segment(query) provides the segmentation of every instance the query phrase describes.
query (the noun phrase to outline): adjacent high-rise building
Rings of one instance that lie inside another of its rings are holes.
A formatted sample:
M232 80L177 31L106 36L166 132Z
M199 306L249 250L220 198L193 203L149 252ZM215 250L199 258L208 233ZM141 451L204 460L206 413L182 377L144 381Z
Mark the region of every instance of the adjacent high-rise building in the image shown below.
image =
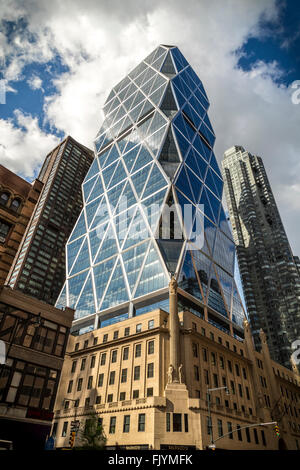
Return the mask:
M267 335L270 352L273 359L287 367L291 367L290 359L293 351L292 342L300 338L300 292L299 259L293 256L280 216L262 160L259 156L252 155L240 146L234 146L225 152L222 164L225 190L234 239L237 249L237 253L244 294L250 319L256 347L260 347L259 331L262 327Z
M0 164L0 286L5 284L6 279L13 262L16 254L29 221L40 194L43 185L39 180L35 180L32 184L22 178Z
M65 280L65 244L82 208L81 187L82 182L94 158L93 152L77 142L71 137L67 137L64 141L48 154L37 178L44 184L40 197L30 221L9 275L6 282L13 288L45 301L50 304L54 304Z
M182 308L192 308L195 313L232 335L242 337L244 312L234 280L234 262L235 248L221 202L223 185L222 177L213 150L215 137L208 115L209 102L201 81L176 47L162 45L156 49L117 85L112 89L103 108L105 118L95 141L96 157L83 183L84 206L67 244L67 280L56 306L66 305L76 309L73 333L81 333L136 316L157 307L169 310L168 282L174 273L179 285L179 303Z

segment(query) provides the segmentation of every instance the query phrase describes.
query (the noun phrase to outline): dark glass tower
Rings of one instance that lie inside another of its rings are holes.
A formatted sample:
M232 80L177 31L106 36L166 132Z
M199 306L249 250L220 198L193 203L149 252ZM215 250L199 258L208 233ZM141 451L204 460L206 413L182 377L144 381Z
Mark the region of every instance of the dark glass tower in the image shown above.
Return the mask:
M300 337L300 291L299 258L293 256L262 160L259 156L252 155L239 146L235 146L225 152L223 163L225 190L237 253L244 293L256 347L260 348L260 341L259 332L261 328L265 331L271 355L273 359L287 367L291 367L290 359L293 352L292 343Z
M86 174L94 158L92 151L68 136L65 140L48 154L42 167L38 178L44 185L15 259L7 281L10 286L39 299L43 300L50 304L55 304L65 280L65 245L82 208L81 185Z
M168 311L168 283L173 273L179 282L179 301L182 308L186 307L230 333L242 335L243 310L233 277L235 248L221 202L223 181L213 150L215 136L207 113L209 102L201 81L176 47L162 45L156 49L117 85L111 90L103 109L105 118L95 141L96 158L85 179L83 186L84 207L67 244L67 280L57 304L76 308L73 332L82 332L139 314L159 306ZM173 210L166 225L167 210L170 206Z

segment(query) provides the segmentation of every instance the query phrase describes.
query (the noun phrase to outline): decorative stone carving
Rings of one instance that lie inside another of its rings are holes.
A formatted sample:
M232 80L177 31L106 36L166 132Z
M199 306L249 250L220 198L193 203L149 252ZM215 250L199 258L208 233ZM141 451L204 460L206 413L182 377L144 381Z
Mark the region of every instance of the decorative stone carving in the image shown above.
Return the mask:
M179 384L184 383L184 377L183 366L181 363L178 369L179 383L181 383Z
M169 284L169 290L170 294L176 294L177 292L177 282L174 276L172 276L172 277Z

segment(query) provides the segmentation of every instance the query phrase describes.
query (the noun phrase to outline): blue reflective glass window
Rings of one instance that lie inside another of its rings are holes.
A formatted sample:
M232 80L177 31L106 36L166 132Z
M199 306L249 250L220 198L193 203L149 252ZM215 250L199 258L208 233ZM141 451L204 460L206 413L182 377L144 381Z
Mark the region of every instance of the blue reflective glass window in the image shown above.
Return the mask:
M171 51L173 58L173 60L175 64L177 71L178 72L179 72L183 69L183 65L178 54L178 49L176 48L172 49Z
M90 179L94 176L100 171L98 163L98 159L99 158L95 157L87 174L84 180L84 182L88 181Z
M73 277L69 278L67 282L68 284L68 306L73 309L77 300L84 283L85 279L86 279L89 272L88 269L87 271L80 273L80 274Z
M95 257L101 243L102 239L102 235L106 231L108 224L109 223L105 223L101 228L99 227L88 234L90 242L90 246L91 250L92 259L93 261Z
M189 181L187 177L186 171L184 166L182 166L182 168L175 183L175 186L188 198L192 201L194 201L194 196L191 189Z
M103 223L109 218L109 214L105 196L101 198L100 198L94 201L98 201L98 207L96 207L96 210L94 218L92 223L90 227L90 229L92 229Z
M148 134L152 134L162 127L162 126L166 124L167 121L166 120L160 113L161 112L156 111L150 124Z
M190 145L189 143L178 130L174 127L175 134L178 145L181 152L182 157L184 160L187 151Z
M121 159L119 161L113 176L109 184L109 188L114 186L128 177L126 173Z
M151 228L152 232L155 232L155 230L159 220L159 216L161 212L162 208L163 201L167 191L167 187L161 191L148 198L143 200L141 206Z
M98 160L101 168L103 168L107 159L109 153L112 147L110 147L110 149L102 153L98 156Z
M157 191L163 187L167 185L167 183L157 165L155 164L154 164L149 178L143 194L143 198L145 198L149 196Z
M210 202L211 207L213 212L216 223L218 223L220 206L220 202L208 189L207 191L207 195Z
M182 266L179 279L179 284L178 282L179 287L192 295L198 299L203 300L197 277L195 271L194 266L191 255L189 250L187 250L185 256L184 262Z
M204 221L205 237L209 246L212 254L213 252L214 246L217 229L215 225L206 217L205 216Z
M145 258L147 249L149 245L149 242L144 242L122 253L123 262L124 262L125 271L127 276L128 282L131 292L133 292L141 267Z
M102 261L118 253L117 243L116 242L114 232L111 225L110 224L106 232L103 237L103 241L97 255L94 263L97 264ZM101 241L100 239L99 244Z
M117 257L116 256L112 258L99 264L93 268L94 275L94 279L96 290L98 306L101 301L103 295L111 274L114 265L116 261Z
M226 235L224 235L219 229L217 232L216 241L214 249L213 256L214 260L230 273L233 274L234 268L235 246L233 241L229 240Z
M117 205L122 192L123 191L124 183L120 183L120 184L116 186L109 191L107 192L107 196L109 203L112 214L113 213Z
M165 125L164 127L163 127L155 133L149 136L146 140L147 145L148 145L155 157L156 157L157 153L160 148L165 133L166 127Z
M159 71L164 61L166 54L166 50L164 54L163 54L157 59L152 63L152 67L154 68L158 71Z
M131 110L129 114L133 122L136 122L138 118L145 103L145 101L141 102L141 103Z
M94 217L98 207L101 203L103 199L103 196L99 198L86 205L85 211L86 211L87 222L88 226L89 227Z
M208 166L207 162L203 159L199 153L194 150L194 154L199 168L200 176L204 181L206 174L208 167Z
M114 222L115 228L116 233L120 248L122 246L126 237L128 230L130 222L136 209L135 205L125 212L122 213L114 218Z
M85 201L87 201L90 193L96 181L97 177L98 176L94 176L94 177L85 183L83 185L83 192Z
M141 149L136 160L133 168L133 172L137 171L149 163L153 161L153 159L150 153L145 147L146 146L141 146Z
M71 270L70 275L74 275L80 271L84 270L90 266L90 260L88 242L86 237L85 240L81 247L80 251L76 260Z
M103 170L102 174L106 188L108 188L112 177L117 166L118 162L115 162Z
M153 109L153 107L152 103L149 102L151 101L146 100L144 105L140 114L140 119Z
M137 202L129 181L127 181L118 204L115 211L115 215L129 208L134 204Z
M153 245L152 245L146 260L136 292L135 296L137 297L146 294L164 287L167 285L167 280L160 260L157 252Z
M92 284L91 275L89 275L89 277L86 282L84 286L83 290L76 306L76 311L74 317L76 319L85 317L92 314L96 311L94 299L93 288Z
M209 105L209 103L208 102L198 88L194 91L194 93L196 97L204 108L206 110L208 109Z
M196 98L196 97L192 95L189 100L189 101L193 108L197 113L200 117L202 119L204 118L206 111L200 103Z
M55 307L59 309L65 308L67 305L67 291L66 284L65 284L56 302Z
M125 283L123 271L119 260L118 263L113 274L109 285L101 306L102 311L103 310L110 307L115 306L128 300L129 300L128 294Z
M181 108L186 102L186 100L182 94L179 90L174 84L173 86L174 94L176 97L178 104L179 108Z
M194 173L187 168L187 172L189 180L194 196L194 202L197 204L199 201L200 196L203 185L201 181L196 177Z
M151 236L151 235L147 227L145 222L139 209L137 209L137 211L129 227L127 237L124 244L124 248L123 249L129 248L129 247L147 239Z
M190 148L190 149L187 154L186 158L185 163L190 168L199 176L202 178L202 176L200 173L199 169L195 155L193 148Z
M85 239L84 237L81 237L71 243L67 244L67 253L66 257L67 263L67 272L70 273L70 271L74 263L76 257Z
M152 165L147 165L141 170L131 176L132 183L138 197L140 197L144 188L151 166Z
M86 226L84 213L83 209L77 221L70 238L69 237L69 242L70 242L81 236L86 233Z
M100 176L101 175L99 175L93 188L86 202L92 201L98 197L103 194L104 190Z
M217 162L216 158L213 152L212 153L210 163L210 165L221 179L222 179L222 176L220 171L219 166Z
M212 221L216 221L215 220L209 201L207 195L207 191L205 187L204 187L201 194L199 203L203 205L204 212L207 217L209 217Z
M124 161L127 168L128 172L131 172L132 168L138 153L141 147L140 145L132 149L127 153L123 156L123 161Z

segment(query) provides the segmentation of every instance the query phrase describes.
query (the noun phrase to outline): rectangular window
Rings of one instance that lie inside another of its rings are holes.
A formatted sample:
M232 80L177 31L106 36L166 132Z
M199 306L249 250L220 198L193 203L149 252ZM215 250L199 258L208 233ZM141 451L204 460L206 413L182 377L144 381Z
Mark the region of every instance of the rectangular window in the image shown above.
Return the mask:
M127 369L122 369L121 378L121 383L125 383L127 380Z
M101 396L98 395L96 398L96 404L100 404L101 402Z
M124 336L129 336L130 332L130 327L126 327L124 331Z
M107 402L109 403L113 402L113 394L109 394L107 397Z
M106 343L108 340L108 334L104 334L103 339L103 343Z
M258 434L256 429L254 428L253 430L255 443L258 444L259 444Z
M118 339L119 333L119 331L114 331L113 338L114 340Z
M202 350L203 355L203 359L206 363L207 361L207 351L204 347Z
M237 376L240 376L240 372L238 364L235 364L235 367Z
M173 432L182 432L182 415L179 413L173 413Z
M239 394L240 397L243 397L243 393L242 386L241 384L238 384Z
M199 381L199 367L194 365L194 379L197 381Z
M208 385L209 385L209 374L208 370L204 370L205 384Z
M113 385L115 382L115 371L111 371L110 374L109 381L109 385Z
M223 369L224 369L224 359L221 355L219 359L220 359L220 368Z
M113 350L115 351L112 351L112 358L111 362L114 363L117 361L117 350Z
M141 357L141 344L137 344L135 350L135 357Z
M152 319L153 320L149 320L148 323L148 329L153 329L154 327L154 320Z
M246 437L248 443L249 442L250 444L251 441L249 428L247 428L245 429L246 433Z
M90 389L88 390L92 389L93 380L93 376L89 376L88 380L87 389Z
M193 357L196 357L197 359L198 355L198 345L196 343L192 343L192 349Z
M211 359L212 365L216 365L216 358L215 353L212 352L211 355Z
M76 370L77 361L73 361L72 366L71 373L74 373Z
M244 367L243 369L243 375L244 379L247 379L246 369Z
M88 396L85 400L85 406L86 408L89 407L90 403L90 399Z
M149 388L147 388L147 397L152 397L153 395L153 388L151 387Z
M124 416L123 431L125 433L129 433L130 429L130 415L126 415Z
M98 387L102 387L103 385L104 374L102 372L100 375L99 373L98 383Z
M223 435L223 427L222 420L218 419L217 421L218 429L218 437L224 436Z
M82 384L83 380L84 379L80 378L79 377L77 387L77 391L81 391L82 389Z
M133 390L133 399L138 399L139 397L139 390Z
M217 374L213 374L213 377L214 387L218 387L219 386L218 383L218 378Z
M141 432L145 431L145 414L139 414L138 417L138 431Z
M86 358L83 358L81 364L81 369L79 370L83 371L85 368L86 362Z
M73 384L73 380L70 380L68 386L68 388L67 393L71 393L72 391Z
M238 438L241 442L242 440L242 433L240 427L240 425L237 425L237 430Z
M231 391L232 394L235 394L235 386L233 381L230 381Z
M166 432L170 432L170 414L168 411L166 414Z
M120 395L120 401L124 401L126 396L126 393L125 392L121 392Z
M68 422L67 421L63 423L62 433L62 437L66 437L68 425Z
M94 368L95 366L96 356L92 356L91 361L90 368Z
M106 361L106 353L102 353L101 356L100 366L101 365L105 365Z
M228 360L228 368L231 373L232 373L232 365L231 361Z
M250 396L249 389L246 385L246 396L248 400L250 400Z
M207 434L209 435L211 434L211 430L212 424L211 419L208 415L206 420L207 428Z
M147 378L153 378L154 376L154 363L149 363L147 366Z
M136 325L136 333L137 333L141 332L142 328L142 324L140 323Z
M266 446L267 445L264 431L262 430L261 429L261 434L263 445Z
M115 434L116 424L116 417L112 417L110 418L109 433L111 434Z
M148 344L148 354L153 354L154 352L154 341L149 341Z
M233 439L234 437L232 432L233 428L232 430L232 424L231 422L227 422L227 432L231 434L228 435L229 439Z
M139 380L140 378L140 366L135 366L134 369L134 380Z
M129 347L125 347L123 350L123 360L127 360L129 356Z
M88 340L85 340L84 343L84 349L88 347Z

